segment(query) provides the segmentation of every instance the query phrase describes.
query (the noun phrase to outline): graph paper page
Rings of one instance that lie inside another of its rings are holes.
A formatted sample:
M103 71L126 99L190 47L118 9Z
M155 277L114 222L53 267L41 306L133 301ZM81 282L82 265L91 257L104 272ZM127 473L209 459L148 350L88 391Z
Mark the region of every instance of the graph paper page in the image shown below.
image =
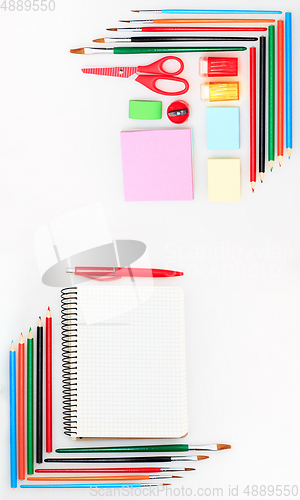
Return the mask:
M119 437L128 438L181 437L188 432L187 410L186 365L184 313L184 301L183 290L178 287L160 287L108 286L82 286L78 288L78 378L77 437Z

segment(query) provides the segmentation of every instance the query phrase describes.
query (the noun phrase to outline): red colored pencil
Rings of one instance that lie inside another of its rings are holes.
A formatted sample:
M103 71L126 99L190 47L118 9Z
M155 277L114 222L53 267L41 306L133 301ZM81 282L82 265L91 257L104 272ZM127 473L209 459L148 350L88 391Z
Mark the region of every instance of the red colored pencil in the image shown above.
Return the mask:
M48 453L52 452L52 319L51 314L49 306L48 308L46 318L46 452Z
M193 468L175 468L153 467L137 467L133 468L77 468L65 469L67 468L61 469L36 469L35 472L38 473L115 473L149 473L170 472L189 471L196 470Z
M277 42L277 47L278 63L277 67L278 73L278 91L277 96L278 100L277 115L277 154L278 158L279 166L281 166L284 154L284 20L277 20L277 35L278 33Z
M250 50L250 183L253 193L256 185L256 47L251 47Z
M25 477L25 362L24 343L23 334L21 333L18 346L18 452L19 474L19 479L24 481Z

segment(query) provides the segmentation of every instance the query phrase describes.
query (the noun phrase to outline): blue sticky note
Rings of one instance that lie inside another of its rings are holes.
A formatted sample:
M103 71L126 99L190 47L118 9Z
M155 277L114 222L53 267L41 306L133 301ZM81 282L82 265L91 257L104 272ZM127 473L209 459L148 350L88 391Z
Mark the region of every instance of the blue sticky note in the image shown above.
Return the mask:
M207 149L220 149L225 150L240 149L239 113L239 107L207 107Z

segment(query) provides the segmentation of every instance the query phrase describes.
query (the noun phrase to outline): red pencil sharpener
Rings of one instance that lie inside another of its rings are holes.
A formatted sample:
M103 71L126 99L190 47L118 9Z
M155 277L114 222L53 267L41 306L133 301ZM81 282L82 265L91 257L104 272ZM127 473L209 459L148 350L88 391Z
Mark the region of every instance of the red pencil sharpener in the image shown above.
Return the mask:
M189 105L184 101L180 100L179 100L172 102L167 109L167 115L170 121L175 124L181 124L185 122L188 118L190 113Z
M238 76L238 58L232 57L205 57L200 59L200 76L209 77L237 76Z

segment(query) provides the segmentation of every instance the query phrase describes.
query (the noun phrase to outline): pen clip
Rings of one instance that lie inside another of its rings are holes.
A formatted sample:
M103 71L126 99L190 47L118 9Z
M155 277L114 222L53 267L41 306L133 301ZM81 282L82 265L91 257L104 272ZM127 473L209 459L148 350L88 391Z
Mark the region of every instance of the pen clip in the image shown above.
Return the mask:
M96 276L92 276L91 274L84 272L77 272L77 275L89 278L90 279L98 281L109 281L121 279L122 276L116 276L116 270L114 266L112 269L112 272L108 272L108 277L102 278Z

